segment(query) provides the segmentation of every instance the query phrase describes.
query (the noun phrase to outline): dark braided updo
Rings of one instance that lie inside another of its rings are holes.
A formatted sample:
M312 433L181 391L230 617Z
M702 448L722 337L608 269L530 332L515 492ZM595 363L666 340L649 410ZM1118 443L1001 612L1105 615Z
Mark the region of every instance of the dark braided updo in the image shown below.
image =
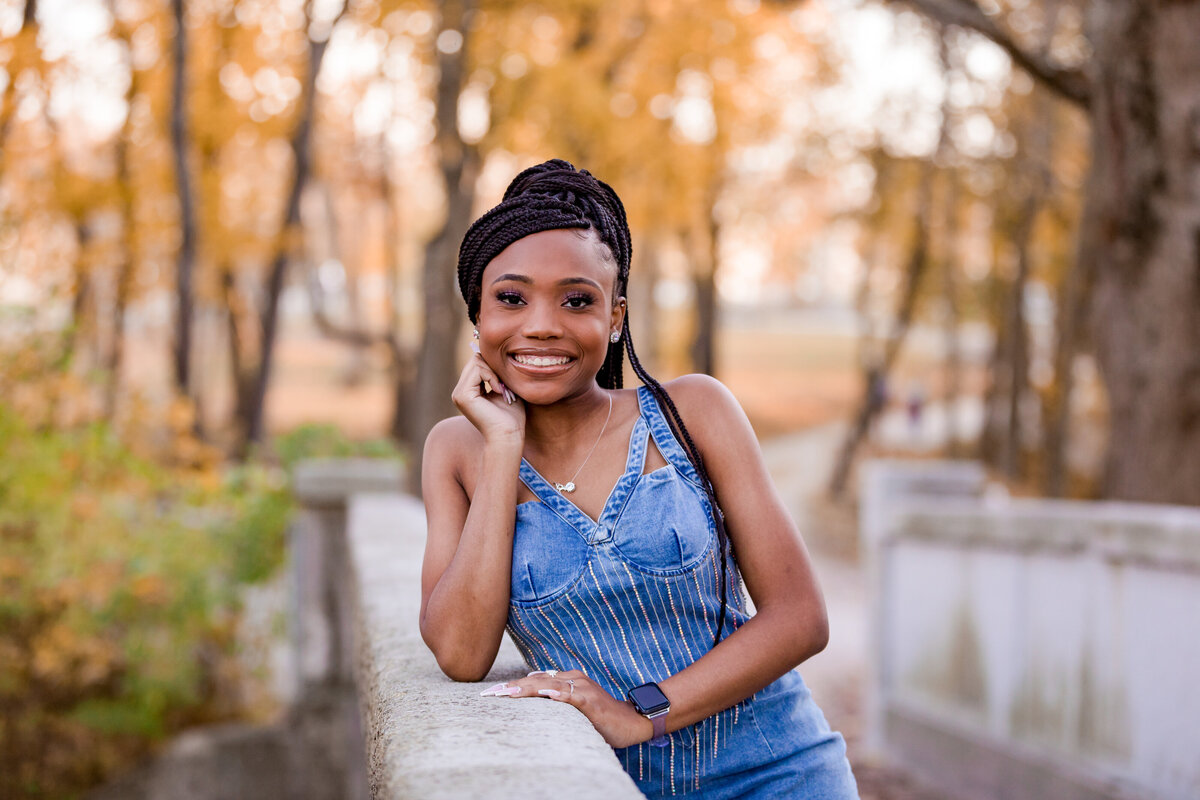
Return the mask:
M554 229L593 230L618 266L613 300L626 295L632 247L624 206L613 189L584 170L578 170L565 160L553 159L520 172L510 183L501 202L474 222L465 235L460 248L457 271L459 284L471 322L477 324L481 300L483 273L488 264L508 246L529 235ZM626 313L620 342L609 344L606 358L597 376L597 383L604 389L622 389L623 356L626 350L635 375L644 383L662 408L667 410L666 419L702 481L716 527L721 558L721 612L713 646L721 640L727 610L728 540L712 482L693 440L674 403L662 385L643 368L635 352Z

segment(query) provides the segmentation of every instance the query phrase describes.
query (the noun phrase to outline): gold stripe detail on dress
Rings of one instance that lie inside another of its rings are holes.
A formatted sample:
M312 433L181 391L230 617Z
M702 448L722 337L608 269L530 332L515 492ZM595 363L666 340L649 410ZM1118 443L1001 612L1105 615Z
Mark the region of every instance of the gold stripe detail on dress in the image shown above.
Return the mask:
M706 628L708 629L710 639L715 633L708 618L707 607L699 580L699 570L692 570L692 577L695 584L700 607L701 607Z
M505 626L512 640L518 648L524 660L532 667L537 667L536 658L533 652L529 648L513 626L509 624Z
M713 741L712 756L715 763L718 751L719 738L722 719L720 714L717 714L714 720L713 731Z
M609 611L620 633L622 642L630 659L631 664L638 675L641 683L645 683L646 680L633 655L627 639L625 630L617 616L602 587L597 577L590 561L588 567L596 586L597 590Z
M578 668L582 669L583 661L575 651L571 647L567 640L563 635L554 622L546 613L544 609L539 608L538 611L541 616L549 625L562 642L563 646L575 661Z
M647 627L658 651L667 674L671 674L672 670L670 665L667 660L655 632L654 627L650 620L644 604L637 588L637 584L628 566L624 562L620 562L625 571L629 579L639 606L647 623Z
M569 594L566 597L573 610L586 630L596 650L597 656L597 662L603 669L610 682L614 687L619 685L609 670L606 662L597 640L590 626L571 598Z
M546 656L548 662L553 669L560 669L560 666L556 663L543 642L531 633L518 614L514 613L514 617L521 628L528 636L530 640L538 645Z
M674 738L673 736L669 739L670 749L670 774L671 794L676 795L675 770L675 749Z
M687 642L673 599L673 594L671 590L671 580L664 581L666 587L669 603L670 601L672 615L676 622L680 634L680 638L688 654L690 664L696 660Z

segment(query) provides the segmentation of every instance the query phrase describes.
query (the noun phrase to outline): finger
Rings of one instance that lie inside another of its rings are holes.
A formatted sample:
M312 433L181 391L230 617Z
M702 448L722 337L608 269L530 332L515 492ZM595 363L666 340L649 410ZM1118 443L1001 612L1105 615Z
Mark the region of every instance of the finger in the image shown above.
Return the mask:
M478 363L478 379L484 386L485 393L499 393L503 386L496 374L486 363L481 356L476 356L475 359Z
M548 676L543 672L532 676L511 681L505 686L496 691L493 696L521 698L538 698L549 697L553 699L558 699L553 693L567 694L570 690L569 684L565 681L553 676Z
M543 688L537 690L537 694L559 702L575 705L577 700L581 699L580 682L576 679L569 679L563 679L558 681L558 685L552 688Z

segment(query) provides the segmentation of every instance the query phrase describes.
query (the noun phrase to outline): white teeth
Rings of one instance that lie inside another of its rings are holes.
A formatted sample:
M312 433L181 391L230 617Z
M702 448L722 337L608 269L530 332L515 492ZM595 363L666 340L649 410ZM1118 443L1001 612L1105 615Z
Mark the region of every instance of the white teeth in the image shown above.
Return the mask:
M532 366L551 366L565 364L570 360L569 357L560 356L556 357L550 357L523 355L513 355L514 360L522 364Z

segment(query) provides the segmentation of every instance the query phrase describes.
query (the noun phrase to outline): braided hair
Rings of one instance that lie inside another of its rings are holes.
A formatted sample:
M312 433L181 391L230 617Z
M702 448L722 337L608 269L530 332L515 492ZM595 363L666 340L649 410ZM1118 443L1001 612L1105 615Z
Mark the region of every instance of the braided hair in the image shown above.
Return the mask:
M593 230L616 262L617 272L614 298L626 295L632 247L624 206L612 187L561 159L553 159L520 172L510 183L501 202L474 222L465 235L460 248L457 270L458 283L472 324L478 322L482 290L482 275L487 265L509 245L533 233L559 229ZM610 344L596 381L604 389L621 389L623 384L623 358L626 351L633 371L667 412L666 420L701 481L717 531L721 565L721 612L713 646L720 642L726 618L729 546L723 515L717 503L714 487L691 435L666 389L645 370L635 352L626 314L620 341Z

